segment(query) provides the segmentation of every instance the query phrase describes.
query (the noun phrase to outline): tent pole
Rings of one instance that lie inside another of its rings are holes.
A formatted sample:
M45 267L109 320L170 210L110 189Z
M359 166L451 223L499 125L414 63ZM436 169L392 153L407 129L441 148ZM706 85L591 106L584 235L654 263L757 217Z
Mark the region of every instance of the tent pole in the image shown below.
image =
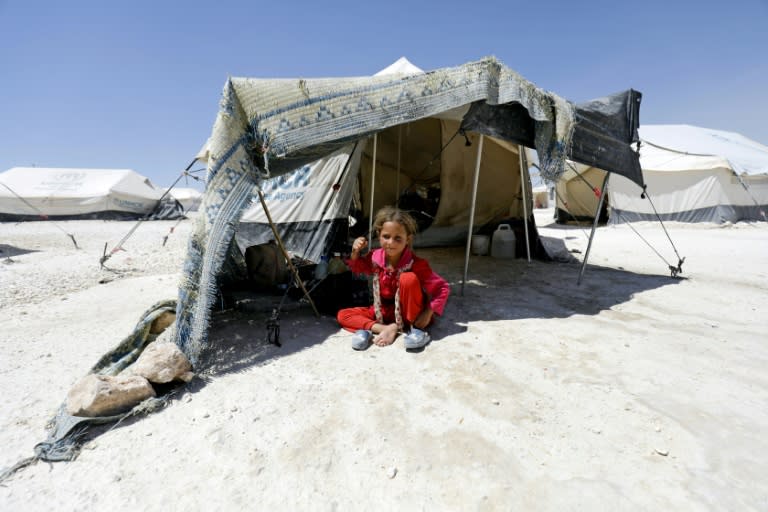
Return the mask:
M523 145L519 145L519 161L520 167L521 187L523 199L524 225L524 230L526 242L527 260L531 264L530 238L529 237L528 222L527 203L526 193L527 189L525 177L527 173L527 159L525 153L525 148Z
M602 209L609 177L610 173L606 172L602 186L600 198L594 218L593 224L584 258L582 264L577 282L577 285L580 285L585 269L591 248L592 242L599 218L599 214Z
M395 205L397 205L400 193L400 183L401 161L401 139L402 125L398 125L398 142L397 165L396 183L395 198Z
M319 317L320 315L308 291L306 290L297 270L293 264L283 244L282 240L270 215L264 196L263 191L259 188L258 193L260 201L276 241L293 275L296 282L302 290L313 309L316 317Z
M481 160L484 137L484 135L480 134L477 153L475 171L474 175L472 197L468 233L466 245L463 277L461 285L461 296L464 296L464 290L467 279L469 259L475 212L476 200L479 178Z
M368 234L369 244L372 244L372 230L374 209L375 185L376 168L377 150L377 133L375 133L373 139L373 150L372 165L371 188L370 200L369 215L369 227Z

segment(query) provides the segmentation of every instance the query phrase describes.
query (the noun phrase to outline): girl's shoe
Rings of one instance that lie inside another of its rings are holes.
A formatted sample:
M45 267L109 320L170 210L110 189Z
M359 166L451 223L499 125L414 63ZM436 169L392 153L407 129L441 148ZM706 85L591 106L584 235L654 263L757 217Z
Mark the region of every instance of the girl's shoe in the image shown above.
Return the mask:
M404 345L407 351L417 351L423 349L426 345L430 343L431 339L430 335L425 331L413 327L410 332L404 337Z
M369 330L362 329L355 332L352 337L351 343L354 350L363 350L367 349L371 342L372 332Z

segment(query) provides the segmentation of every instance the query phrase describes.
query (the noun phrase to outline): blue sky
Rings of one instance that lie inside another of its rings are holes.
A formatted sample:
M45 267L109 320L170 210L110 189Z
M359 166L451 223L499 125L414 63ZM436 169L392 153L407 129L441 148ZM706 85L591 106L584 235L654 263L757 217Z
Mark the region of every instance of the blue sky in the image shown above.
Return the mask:
M458 65L492 55L540 86L577 103L630 88L642 91L641 124L687 124L738 132L768 146L768 0L736 0L729 2L674 1L633 3L610 1L408 1L272 2L244 1L66 1L0 0L0 171L16 166L114 168L132 168L163 187L172 183L211 133L222 88L228 76L281 77L369 76L402 56L425 70Z

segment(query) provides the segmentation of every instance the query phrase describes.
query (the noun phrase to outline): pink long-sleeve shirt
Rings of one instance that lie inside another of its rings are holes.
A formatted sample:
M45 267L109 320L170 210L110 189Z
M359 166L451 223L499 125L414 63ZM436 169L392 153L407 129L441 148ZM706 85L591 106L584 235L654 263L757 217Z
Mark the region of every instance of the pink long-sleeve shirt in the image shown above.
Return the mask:
M365 274L378 274L379 278L381 299L385 301L394 299L398 286L398 270L406 269L415 273L428 299L430 307L435 314L442 315L450 292L450 287L447 281L431 269L427 260L414 255L408 246L401 256L396 269L392 270L387 270L384 250L380 248L368 252L365 256L361 256L355 259L348 259L347 263L352 273Z

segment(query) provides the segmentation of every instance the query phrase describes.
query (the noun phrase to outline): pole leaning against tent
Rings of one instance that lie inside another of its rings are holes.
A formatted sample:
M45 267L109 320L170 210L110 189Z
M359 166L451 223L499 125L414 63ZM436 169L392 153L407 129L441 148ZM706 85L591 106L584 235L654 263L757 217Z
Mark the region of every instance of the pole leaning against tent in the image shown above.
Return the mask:
M530 238L529 239L528 224L527 201L526 192L527 188L525 178L525 171L527 168L527 159L525 153L525 147L518 144L520 171L521 187L523 200L524 226L524 230L526 243L527 259L528 263L531 263Z
M484 135L480 134L477 153L475 170L473 182L473 187L470 214L468 233L466 245L463 277L461 287L461 294L463 297L465 284L467 280L469 259L475 212L478 184L484 137Z
M372 164L371 187L370 201L369 214L369 229L368 231L369 245L372 245L372 236L373 215L374 207L376 166L377 150L377 133L375 133L373 139L373 151Z
M258 191L259 198L277 243L292 273L297 284L299 285L310 304L316 316L319 317L320 315L311 297L305 287L283 244L282 240L274 224L265 201L263 192L260 188Z
M591 248L592 243L599 218L599 214L604 203L605 194L610 173L606 172L601 189L600 198L594 217L593 224L584 258L582 264L577 282L577 285L580 285L585 269Z

